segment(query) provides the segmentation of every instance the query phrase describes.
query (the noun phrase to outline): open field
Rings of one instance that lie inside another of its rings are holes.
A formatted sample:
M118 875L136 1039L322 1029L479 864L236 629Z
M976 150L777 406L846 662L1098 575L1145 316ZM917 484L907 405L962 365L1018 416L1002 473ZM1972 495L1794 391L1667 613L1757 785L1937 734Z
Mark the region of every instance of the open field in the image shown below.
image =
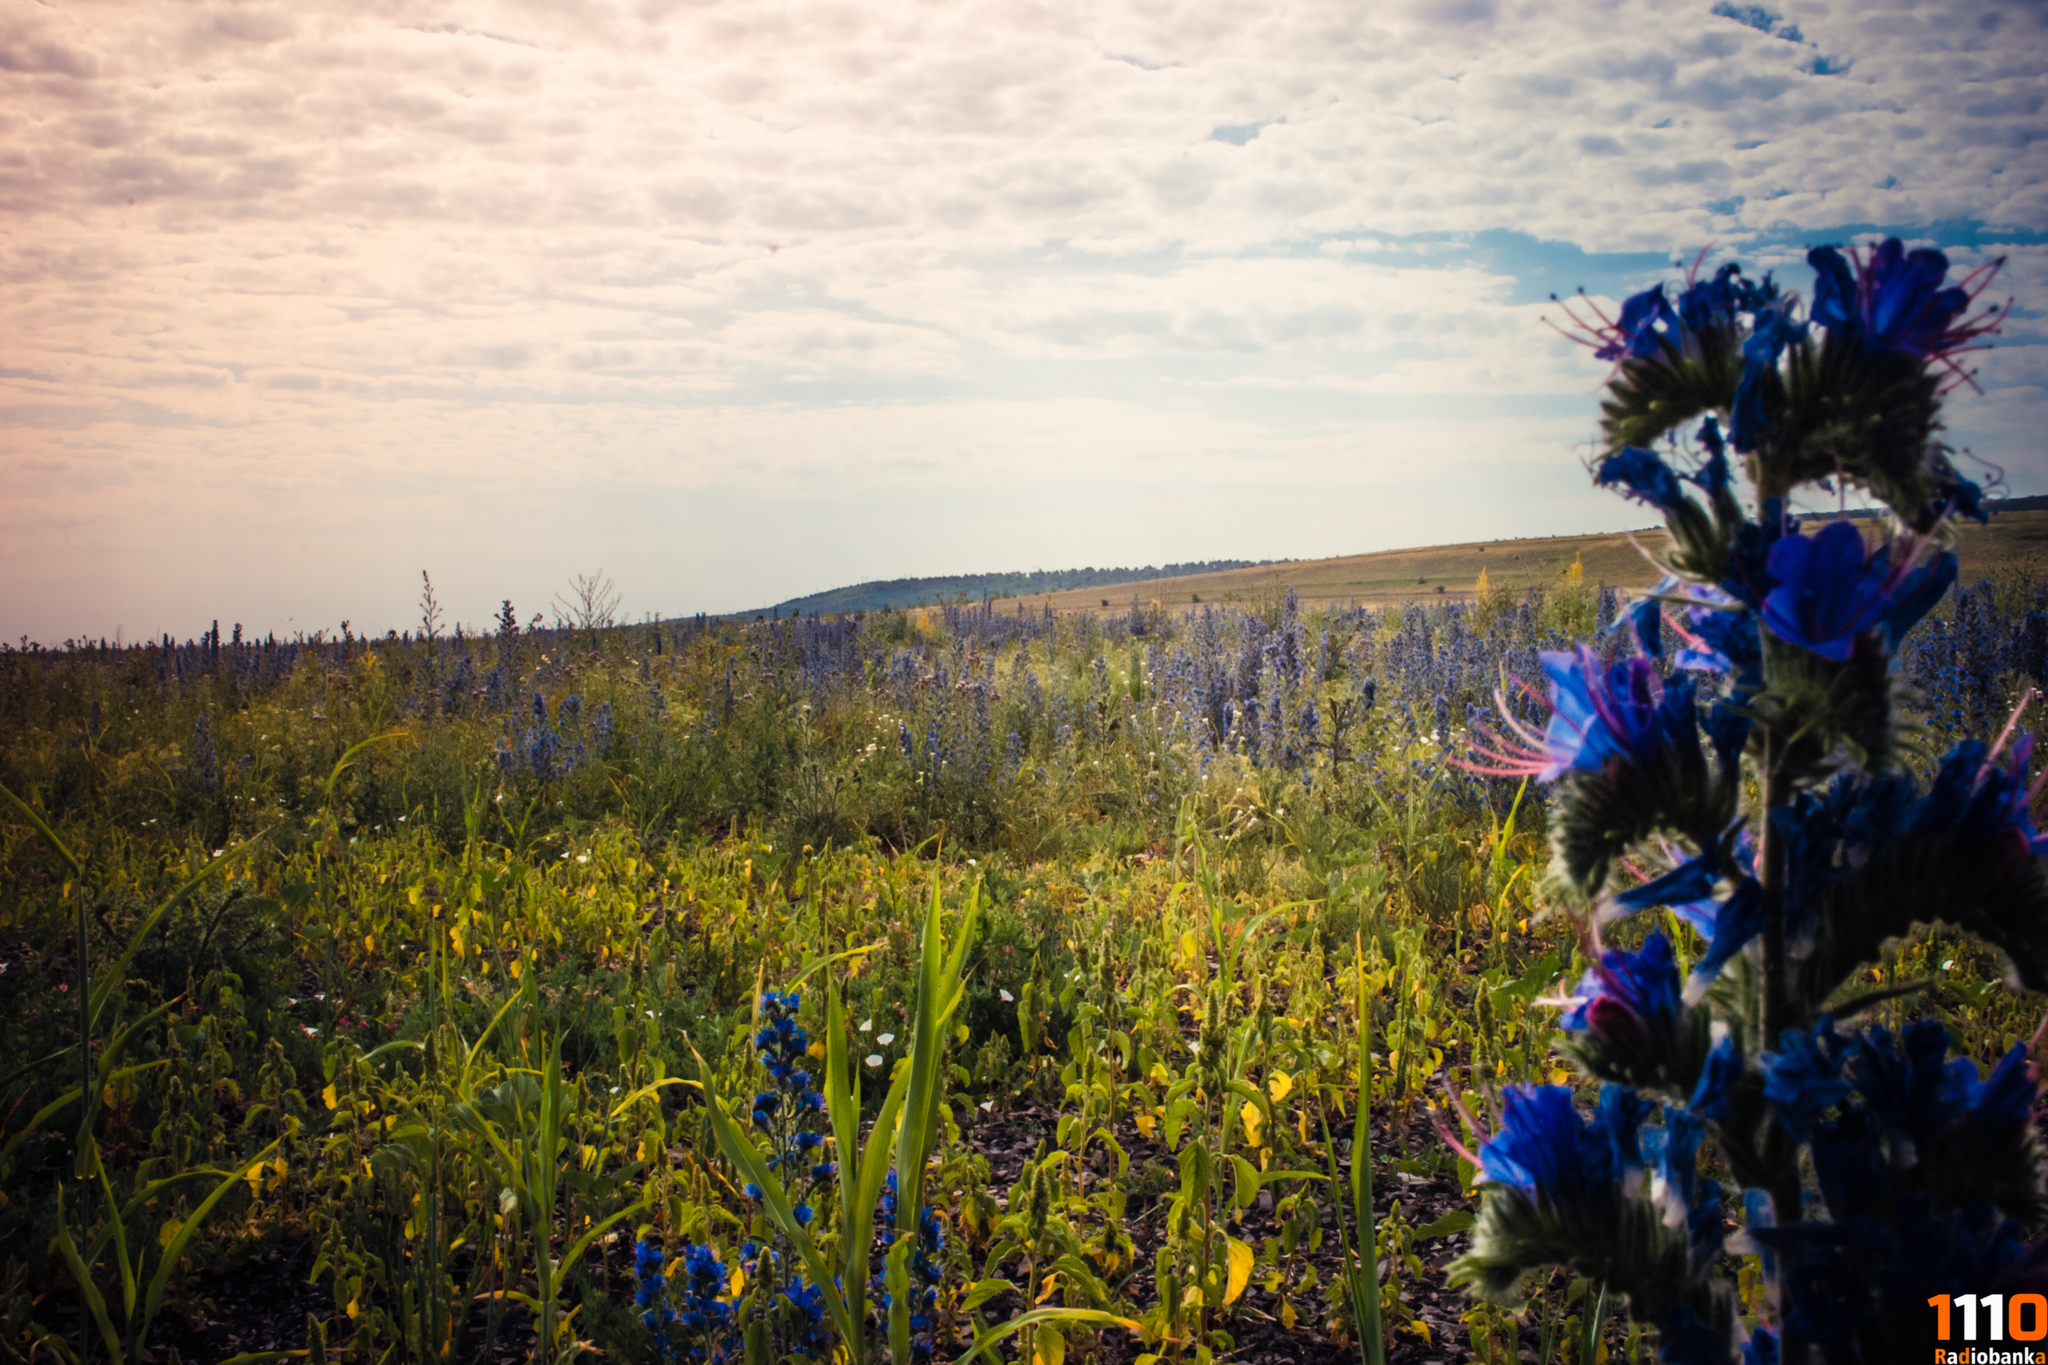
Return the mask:
M1593 584L1627 549L1607 541L1484 549L1543 594L1368 610L1292 602L1253 579L1238 603L1095 613L957 607L847 619L387 640L207 641L0 655L0 780L16 796L0 825L0 1358L187 1359L551 1361L587 1342L617 1362L743 1357L742 1317L778 1357L820 1359L833 1339L879 1359L889 1246L917 1248L894 1292L926 1295L914 1360L957 1360L982 1333L1025 1361L1435 1361L1509 1365L1581 1338L1645 1365L1654 1345L1591 1317L1583 1282L1557 1275L1519 1315L1468 1301L1444 1276L1468 1241L1476 1171L1430 1131L1429 1108L1455 1094L1476 1110L1508 1082L1566 1082L1551 999L1585 967L1546 878L1548 805L1540 789L1451 767L1505 675L1535 676L1537 652L1602 629L1616 605ZM2048 636L2031 624L2037 582L2006 576L1943 604L1901 666L1923 699L1919 770L1951 739L1994 733L2022 687L2048 676ZM1994 958L1945 931L1902 943L1883 966L1982 1063L2032 1033L2041 1006L2001 990ZM1478 546L1329 562L1328 597L1398 575L1478 563ZM926 1220L877 1198L891 1163L923 1173ZM1361 1237L1384 1279L1346 1281ZM1690 957L1706 945L1676 917L1660 917Z

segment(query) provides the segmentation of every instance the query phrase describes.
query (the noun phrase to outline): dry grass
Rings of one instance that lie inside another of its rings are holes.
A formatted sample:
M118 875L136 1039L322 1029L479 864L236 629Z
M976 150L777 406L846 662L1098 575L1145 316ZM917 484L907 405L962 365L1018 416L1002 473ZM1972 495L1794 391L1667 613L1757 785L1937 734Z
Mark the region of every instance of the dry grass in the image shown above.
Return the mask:
M1629 532L1480 542L1396 550L1053 593L1026 599L1034 609L1048 603L1062 612L1126 608L1134 596L1142 603L1181 609L1195 603L1254 603L1293 587L1303 605L1383 605L1411 600L1470 600L1482 567L1494 591L1556 586L1576 557L1582 564L1585 583L1627 587L1648 586L1660 575L1635 546L1654 551L1666 544L1667 534L1658 528ZM2020 511L1997 516L1989 526L1965 525L1958 545L1964 583L1989 574L2001 560L2048 556L2048 511Z

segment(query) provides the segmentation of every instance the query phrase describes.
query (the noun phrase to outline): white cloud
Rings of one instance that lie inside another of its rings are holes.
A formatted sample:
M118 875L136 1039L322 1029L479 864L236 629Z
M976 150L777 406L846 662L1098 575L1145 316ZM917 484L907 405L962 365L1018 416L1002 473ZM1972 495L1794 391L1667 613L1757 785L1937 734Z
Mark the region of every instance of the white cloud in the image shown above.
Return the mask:
M10 0L0 15L1 480L17 513L67 528L58 557L106 559L148 519L93 505L96 490L123 489L183 516L230 495L242 517L313 518L346 489L370 517L402 524L405 500L571 471L588 488L724 489L799 506L809 488L991 488L1013 479L1343 482L1403 489L1411 451L1519 472L1511 518L1582 506L1569 442L1591 430L1600 367L1543 328L1523 282L1464 249L1472 234L1504 229L1597 252L1665 252L1765 238L1765 264L1797 265L1788 240L1849 225L2048 220L2038 10L1959 3L1789 4L1772 34L1714 15L1706 2L1225 5L858 6L835 0L556 5L76 3L62 10ZM2028 443L2045 367L2031 314L1981 367L1989 398L1959 403L1951 424L2034 484L2048 472ZM813 545L799 590L890 566L815 507L782 524ZM134 580L80 575L9 615L10 631L115 614ZM419 539L516 573L521 547L460 523ZM2041 307L2048 250L2014 246L2006 287ZM984 528L973 545L1020 561L1045 541L1023 520ZM274 616L321 582L315 565L266 599ZM1548 470L1563 492L1542 512L1522 470ZM363 556L339 542L331 575L361 579ZM1359 520L1353 550L1400 531Z

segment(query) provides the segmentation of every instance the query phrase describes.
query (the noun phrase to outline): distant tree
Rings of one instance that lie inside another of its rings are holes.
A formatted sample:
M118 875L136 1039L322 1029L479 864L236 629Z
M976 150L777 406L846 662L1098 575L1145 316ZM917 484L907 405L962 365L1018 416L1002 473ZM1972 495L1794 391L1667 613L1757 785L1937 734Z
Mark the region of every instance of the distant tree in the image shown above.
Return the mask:
M595 632L612 626L615 622L621 598L620 590L608 579L601 567L590 575L577 574L565 594L557 593L554 603L558 616L572 627L591 632L594 641Z

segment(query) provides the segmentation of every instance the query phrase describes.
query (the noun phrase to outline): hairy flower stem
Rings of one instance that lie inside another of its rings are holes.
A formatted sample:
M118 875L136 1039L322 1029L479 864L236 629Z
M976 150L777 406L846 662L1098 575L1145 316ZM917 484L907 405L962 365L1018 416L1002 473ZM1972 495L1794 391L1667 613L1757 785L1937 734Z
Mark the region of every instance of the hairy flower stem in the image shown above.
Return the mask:
M1786 844L1773 825L1773 813L1791 804L1793 786L1783 764L1783 741L1773 733L1765 736L1763 809L1758 832L1761 892L1765 916L1761 952L1762 998L1760 1016L1762 1037L1759 1046L1767 1050L1775 1045L1782 1031L1793 1024L1788 1017L1786 942Z

